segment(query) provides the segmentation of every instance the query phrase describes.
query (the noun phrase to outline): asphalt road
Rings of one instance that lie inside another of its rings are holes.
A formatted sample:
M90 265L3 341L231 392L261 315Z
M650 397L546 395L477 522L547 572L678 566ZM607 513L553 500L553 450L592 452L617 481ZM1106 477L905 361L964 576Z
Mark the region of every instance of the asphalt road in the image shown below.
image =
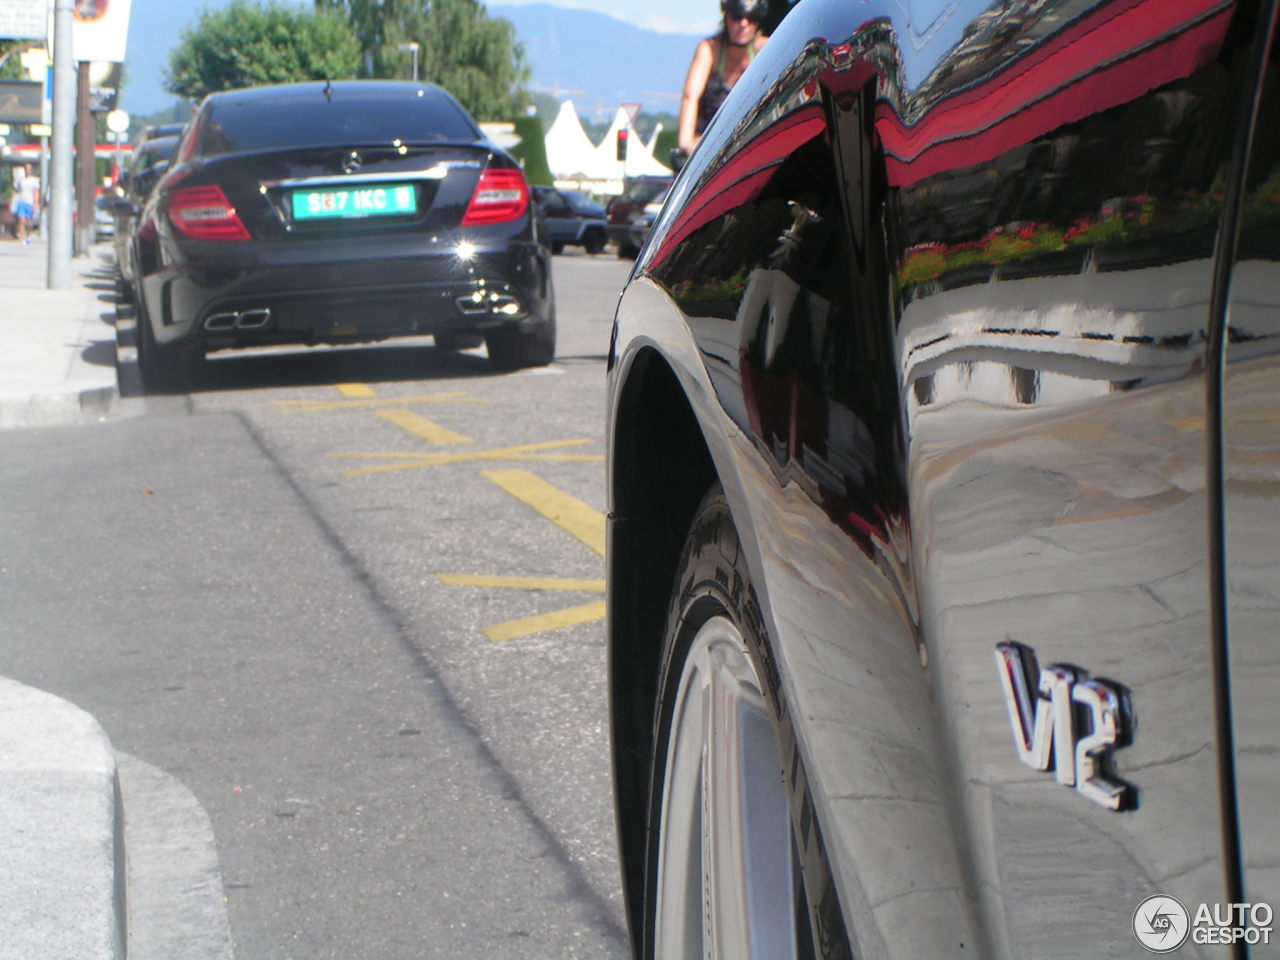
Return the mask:
M566 255L555 259L561 345L556 363L548 369L494 376L481 350L451 356L417 343L218 357L191 395L146 398L144 413L110 423L0 434L0 673L66 698L96 715L117 747L177 777L195 793L213 820L236 953L240 959L309 957L622 957L624 951L608 765L603 633L604 365L612 313L629 265L615 258Z

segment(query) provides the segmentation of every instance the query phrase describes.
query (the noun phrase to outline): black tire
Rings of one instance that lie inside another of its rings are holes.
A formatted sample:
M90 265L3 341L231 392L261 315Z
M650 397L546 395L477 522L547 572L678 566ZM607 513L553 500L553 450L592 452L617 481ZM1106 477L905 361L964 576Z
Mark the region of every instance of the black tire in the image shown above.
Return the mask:
M586 253L594 255L602 252L605 248L607 242L607 238L604 232L599 230L593 230L588 232L584 239L584 249Z
M161 346L156 340L145 304L145 298L138 292L135 309L135 339L139 371L147 392L176 392L189 391L203 367L203 354L192 354Z
M477 348L484 344L485 340L483 334L471 333L448 332L433 335L436 348L445 351L453 352Z
M491 365L499 370L513 370L522 368L546 366L551 363L555 356L556 328L554 313L549 319L527 330L512 326L498 329L484 334Z
M560 241L553 241L551 244L551 250L554 255L559 255L563 253L565 248L564 242Z
M809 923L795 922L794 956L807 960L818 957L838 959L853 958L820 829L801 830L800 823L813 821L815 813L778 679L778 671L766 637L759 605L725 495L718 482L708 491L694 517L682 555L670 605L659 666L648 811L643 946L641 955L647 960L666 960L655 956L659 860L664 790L678 690L694 640L709 624L728 619L741 638L757 677L770 717L778 752L778 771L789 788L788 804L794 873L800 878L793 891L794 918L809 917Z
M620 259L628 259L635 260L639 254L639 248L628 242L619 244L617 254Z

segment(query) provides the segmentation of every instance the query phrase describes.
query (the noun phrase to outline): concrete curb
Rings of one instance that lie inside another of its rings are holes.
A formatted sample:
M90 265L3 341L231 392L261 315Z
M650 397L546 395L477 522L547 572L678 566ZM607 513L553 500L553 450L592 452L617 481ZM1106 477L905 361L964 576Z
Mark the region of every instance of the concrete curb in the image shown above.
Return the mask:
M90 258L75 261L71 290L44 290L44 249L0 247L0 288L5 306L0 321L0 430L95 422L120 414L120 391L115 361L114 330L107 331L115 314L114 268L105 250L96 250Z
M122 751L116 755L124 807L129 889L128 960L232 960L233 950L225 897L211 819L194 794L175 777Z
M117 386L81 385L70 383L36 393L0 395L0 429L24 428L100 421L116 414L119 409L119 392Z
M126 952L127 922L123 820L115 757L108 737L92 716L61 698L0 677L0 892L0 956L5 960L123 960Z

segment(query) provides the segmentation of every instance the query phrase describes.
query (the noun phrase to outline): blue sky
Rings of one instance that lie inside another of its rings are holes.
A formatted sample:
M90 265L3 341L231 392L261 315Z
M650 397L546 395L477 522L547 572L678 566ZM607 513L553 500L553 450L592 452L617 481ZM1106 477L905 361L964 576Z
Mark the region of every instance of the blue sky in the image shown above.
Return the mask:
M146 115L167 108L175 99L162 89L160 77L169 52L179 40L182 30L194 21L202 9L224 7L230 0L133 0L127 55L127 78L121 106L133 115ZM706 33L713 29L719 14L718 0L644 0L638 3L623 3L618 0L498 0L499 4L521 5L534 2L597 11L650 29L683 33ZM310 0L292 0L302 6L311 6Z
M556 6L591 10L609 15L653 30L682 33L711 33L719 17L719 0L646 0L636 3L623 3L618 0L499 0L503 5L520 5L536 2L543 2Z

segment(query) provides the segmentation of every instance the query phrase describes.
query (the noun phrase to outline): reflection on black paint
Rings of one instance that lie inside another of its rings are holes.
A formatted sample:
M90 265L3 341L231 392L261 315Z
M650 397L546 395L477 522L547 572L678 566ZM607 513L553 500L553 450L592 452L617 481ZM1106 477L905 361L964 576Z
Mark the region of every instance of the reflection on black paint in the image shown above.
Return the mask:
M892 371L891 330L883 325L888 295L869 279L884 274L884 244L877 231L884 194L868 194L878 181L871 175L840 183L833 158L830 116L835 115L841 151L863 170L872 167L870 94L874 88L847 91L839 101L813 81L798 92L799 107L782 113L716 169L720 187L670 232L673 238L648 267L650 276L662 284L692 321L715 320L732 324L732 332L715 337L727 349L708 353L707 363L727 368L728 376L712 376L718 390L732 390L740 396L723 398L773 467L781 483L796 482L865 547L873 536L883 541L902 506L899 436L882 425L896 423L897 397L876 395L876 381L854 373L874 357ZM845 210L858 211L857 226L851 232ZM732 206L723 199L739 189Z
M1196 308L1087 309L1093 277L1203 261L1212 256L1236 91L1225 49L1234 3L1217 0L1080 0L1062 3L996 3L916 92L905 90L894 30L887 20L869 20L843 43L814 40L774 85L770 108L748 114L715 145L716 157L696 157L689 195L640 266L689 316L720 399L772 465L780 483L797 482L864 546L905 524L905 442L901 399L883 384L903 384L908 416L973 389L998 405L1036 407L1180 379L1201 363L1206 316ZM1000 291L1016 280L1059 280L1062 316L1029 315ZM950 292L991 284L983 317L947 318Z

